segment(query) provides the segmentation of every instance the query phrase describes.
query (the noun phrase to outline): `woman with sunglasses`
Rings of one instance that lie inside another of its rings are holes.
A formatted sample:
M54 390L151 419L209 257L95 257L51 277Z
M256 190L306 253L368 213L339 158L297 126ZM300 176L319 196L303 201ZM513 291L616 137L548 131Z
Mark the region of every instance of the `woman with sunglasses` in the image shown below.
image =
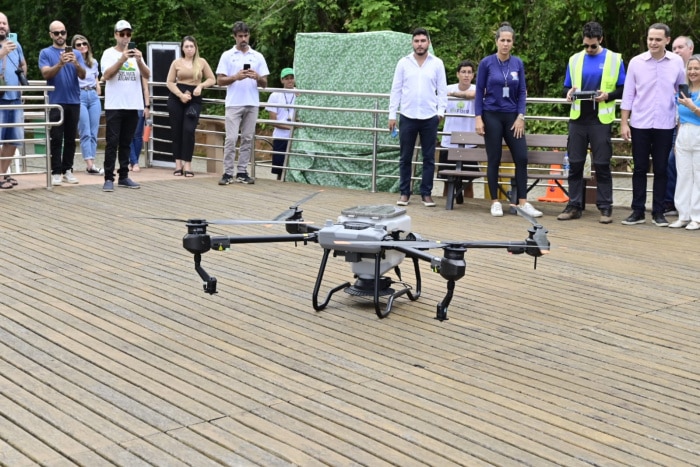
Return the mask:
M195 142L195 131L198 124L202 101L201 94L202 89L216 84L216 79L208 63L200 57L196 40L191 36L185 36L181 42L182 57L172 62L167 78L166 83L170 93L167 103L170 120L172 136L172 150L176 165L175 176L194 177L191 165Z
M92 48L85 36L77 34L72 38L71 44L74 50L81 53L86 66L86 77L79 80L81 90L80 97L81 106L78 126L82 156L86 164L86 173L93 175L100 175L104 173L103 169L97 167L94 163L97 147L97 140L101 111L101 105L99 97L101 93L98 62L93 56Z

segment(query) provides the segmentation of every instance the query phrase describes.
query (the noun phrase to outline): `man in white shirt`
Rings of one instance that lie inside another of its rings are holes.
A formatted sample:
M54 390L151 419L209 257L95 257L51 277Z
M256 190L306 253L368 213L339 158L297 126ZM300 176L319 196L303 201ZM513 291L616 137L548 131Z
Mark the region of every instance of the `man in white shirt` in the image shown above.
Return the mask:
M225 119L226 137L224 145L224 173L218 185L227 185L236 182L246 184L254 184L254 179L247 174L247 167L251 159L253 148L253 140L259 108L259 96L258 87L266 87L269 71L263 55L249 47L250 31L246 23L239 21L233 24L232 30L236 45L222 54L216 72L218 85L227 87L225 103ZM234 179L235 151L240 128L241 139L238 162Z
M116 45L104 51L101 60L101 67L106 84L105 91L105 102L106 138L104 172L105 181L103 191L110 192L114 191L114 171L118 152L119 163L118 176L118 187L137 189L141 186L129 178L129 166L130 146L139 119L138 112L144 110L144 102L141 78L150 78L150 70L143 61L142 54L131 41L132 27L127 21L121 20L116 23L114 33Z
M396 204L403 206L408 205L411 191L412 156L417 136L420 135L423 160L422 177L420 192L423 204L428 207L436 206L431 197L433 183L438 123L444 117L447 104L447 85L444 65L442 61L428 52L430 41L428 31L420 27L412 32L413 53L401 58L396 67L391 90L389 110L389 130L393 132L397 125L397 114L400 108L400 197Z

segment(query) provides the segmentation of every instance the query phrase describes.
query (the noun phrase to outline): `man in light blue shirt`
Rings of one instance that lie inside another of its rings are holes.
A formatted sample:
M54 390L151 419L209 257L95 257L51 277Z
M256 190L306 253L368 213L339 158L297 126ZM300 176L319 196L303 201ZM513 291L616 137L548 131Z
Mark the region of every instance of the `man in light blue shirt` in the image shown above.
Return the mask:
M632 212L621 224L629 225L645 223L645 213L647 178L650 155L652 160L654 177L653 183L652 222L659 227L667 227L669 224L664 215L664 203L667 181L668 156L673 143L673 137L676 120L676 104L675 97L679 85L686 82L683 58L665 49L671 40L670 27L661 23L655 23L649 27L647 38L648 51L634 57L629 64L625 81L621 107L621 135L627 141L632 140L632 153L634 162Z
M419 27L412 32L413 53L401 58L396 67L391 90L389 110L389 130L394 131L397 127L397 111L401 113L399 124L400 130L400 197L396 204L403 206L408 205L411 192L412 155L417 136L420 135L423 160L422 177L420 192L423 204L428 207L436 206L431 197L433 183L438 123L444 117L447 104L447 82L443 61L428 52L430 41L428 31Z

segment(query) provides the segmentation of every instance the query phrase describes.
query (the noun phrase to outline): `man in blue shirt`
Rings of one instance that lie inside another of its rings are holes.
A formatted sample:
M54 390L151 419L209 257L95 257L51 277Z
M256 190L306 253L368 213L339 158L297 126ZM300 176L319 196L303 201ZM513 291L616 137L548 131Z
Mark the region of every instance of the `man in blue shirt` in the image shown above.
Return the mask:
M562 220L579 219L582 214L584 192L583 174L589 143L591 148L592 162L595 169L597 190L596 204L601 214L599 223L610 224L612 220L613 185L610 164L612 156L611 128L615 115L615 100L622 97L625 77L625 68L620 55L602 47L603 35L602 26L596 22L588 22L583 29L583 43L585 50L575 54L570 58L565 77L564 90L567 100L571 102L568 144L568 155L571 167L568 180L569 186L569 203L557 219ZM590 91L597 93L591 98L577 99L575 92Z
M17 70L21 70L26 76L27 66L21 45L17 41L10 38L10 29L7 16L0 12L0 83L9 86L20 86ZM3 143L0 152L0 174L5 174L11 163L17 147L21 146L25 135L22 126L0 128L0 139ZM6 109L2 106L15 105L21 105L21 96L19 91L5 91L0 97L0 124L24 123L23 109ZM10 189L17 184L16 180L9 175L4 175L4 179L0 181L0 189Z
M86 68L81 54L66 50L67 32L65 26L59 21L53 21L49 27L49 32L53 45L41 50L39 58L39 68L48 85L53 86L56 90L49 92L49 103L61 105L63 109L63 124L51 127L50 138L52 182L53 186L65 183L75 184L80 182L72 173L76 144L76 134L80 111L80 87L78 78L84 79L86 75ZM51 108L49 117L51 122L60 121L60 110Z

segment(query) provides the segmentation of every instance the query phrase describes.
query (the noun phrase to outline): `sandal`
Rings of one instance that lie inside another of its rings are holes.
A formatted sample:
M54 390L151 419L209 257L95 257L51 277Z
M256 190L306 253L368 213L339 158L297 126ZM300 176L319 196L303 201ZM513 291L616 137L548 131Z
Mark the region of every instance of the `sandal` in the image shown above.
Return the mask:
M194 177L194 172L190 171L184 171L184 176L189 178Z
M14 178L9 175L5 175L4 178L5 182L8 182L12 184L12 186L16 186L18 185L18 181Z
M6 179L5 179L0 182L0 189L12 189L14 186L11 182Z
M183 171L182 169L178 169L173 172L174 177L175 176L181 176L183 175Z

